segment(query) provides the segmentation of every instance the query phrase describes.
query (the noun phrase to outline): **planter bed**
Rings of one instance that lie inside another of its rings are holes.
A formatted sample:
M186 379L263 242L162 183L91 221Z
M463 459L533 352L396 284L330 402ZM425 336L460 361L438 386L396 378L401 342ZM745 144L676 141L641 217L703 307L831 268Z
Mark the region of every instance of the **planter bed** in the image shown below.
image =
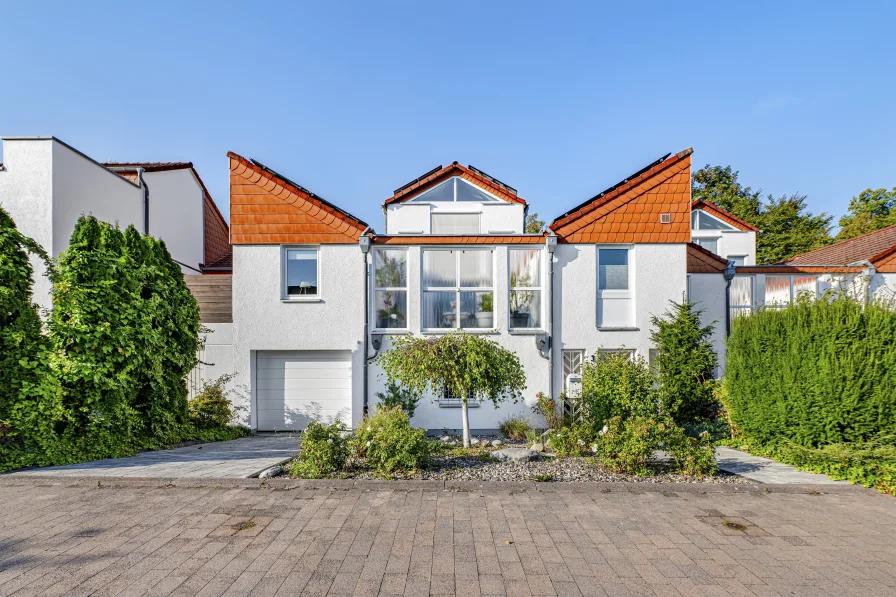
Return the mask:
M592 457L556 457L546 453L537 461L525 463L497 462L489 453L502 448L513 447L526 447L525 442L515 442L502 439L503 445L496 447L479 445L465 451L456 444L442 444L440 452L433 456L427 469L410 473L395 473L387 477L370 468L364 459L351 458L344 470L331 474L330 478L367 480L376 479L484 481L624 482L629 483L666 483L749 484L749 479L721 471L712 477L698 478L668 472L669 468L661 459L654 462L653 475L641 477L613 472L603 467L598 460ZM283 467L287 472L292 464L288 463ZM485 440L498 438L479 438Z

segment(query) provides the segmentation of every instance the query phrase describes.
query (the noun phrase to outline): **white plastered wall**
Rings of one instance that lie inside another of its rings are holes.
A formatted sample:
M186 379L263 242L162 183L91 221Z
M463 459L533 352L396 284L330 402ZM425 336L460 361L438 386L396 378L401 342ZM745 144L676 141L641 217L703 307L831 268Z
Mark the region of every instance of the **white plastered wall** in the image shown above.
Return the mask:
M713 348L717 355L719 364L718 371L720 376L725 370L725 352L726 320L725 305L726 283L722 274L688 274L688 297L702 313L701 322L704 326L712 324L714 328L711 340Z
M150 214L149 229L150 235L163 239L173 258L189 268L182 267L183 273L198 274L198 266L204 261L204 191L189 168L183 169L144 173L143 177L149 191Z
M497 203L482 203L472 202L420 203L409 202L390 205L386 207L386 234L394 235L407 234L431 234L431 214L436 213L480 213L480 234L520 234L524 232L524 208L523 204L503 202Z
M744 256L744 265L756 265L756 233L753 231L729 230L691 230L692 240L707 238L714 238L718 239L718 254L726 259L738 256Z

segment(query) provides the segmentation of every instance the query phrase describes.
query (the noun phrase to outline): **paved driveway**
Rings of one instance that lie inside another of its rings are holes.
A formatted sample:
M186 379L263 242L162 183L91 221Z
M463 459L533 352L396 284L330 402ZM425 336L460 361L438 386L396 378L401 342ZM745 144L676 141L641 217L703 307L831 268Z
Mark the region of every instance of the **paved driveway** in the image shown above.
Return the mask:
M580 486L574 491L547 484L526 488L431 490L423 483L348 483L232 481L223 485L193 482L187 487L111 479L102 483L0 476L0 499L5 513L0 532L0 595L130 596L439 595L573 595L896 595L896 499L848 486L772 488L768 494L759 488L621 484ZM743 531L723 526L724 520L743 525Z
M248 478L270 467L289 459L297 450L298 440L295 435L281 433L256 435L235 440L202 444L168 450L144 452L133 457L101 460L67 466L45 467L11 474L17 476L58 476L67 477L78 476L180 478Z

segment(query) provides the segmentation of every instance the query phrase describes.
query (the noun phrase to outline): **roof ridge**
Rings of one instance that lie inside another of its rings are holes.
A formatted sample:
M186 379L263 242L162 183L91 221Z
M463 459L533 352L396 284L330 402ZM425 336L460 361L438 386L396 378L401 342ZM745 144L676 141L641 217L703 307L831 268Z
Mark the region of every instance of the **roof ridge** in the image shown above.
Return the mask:
M831 243L831 244L816 248L806 252L795 255L780 263L790 263L792 260L806 256L818 251L825 250L835 246L842 246L846 244L869 236L878 234L891 229L896 229L896 223L873 231L862 234L858 236Z
M383 202L383 206L405 201L407 197L415 194L428 185L447 175L453 170L457 170L469 176L488 191L499 196L503 200L528 205L527 201L518 195L516 189L502 182L474 167L464 167L456 160L447 166L435 168L399 188L388 198Z
M756 232L760 231L759 228L726 210L722 208L715 203L704 199L693 199L691 203L691 207L693 210L694 205L698 203L702 203L717 210L726 216L747 227Z

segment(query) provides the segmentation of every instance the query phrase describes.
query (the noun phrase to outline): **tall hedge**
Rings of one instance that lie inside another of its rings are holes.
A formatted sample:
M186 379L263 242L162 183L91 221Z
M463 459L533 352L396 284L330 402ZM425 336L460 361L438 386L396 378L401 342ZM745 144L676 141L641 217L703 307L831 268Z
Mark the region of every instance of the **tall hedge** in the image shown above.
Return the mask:
M769 309L734 321L727 345L727 366L725 382L731 419L746 437L762 445L787 440L806 447L816 447L834 443L861 441L896 433L896 313L886 304L863 305L846 297L833 300L801 301L783 310Z
M132 226L124 231L91 217L82 217L76 225L69 248L59 256L54 284L54 306L49 328L54 347L63 357L58 373L65 392L65 408L70 415L65 432L70 444L81 454L112 456L130 452L145 437L166 437L186 422L187 401L186 377L196 363L199 326L199 308L162 241L138 233Z

